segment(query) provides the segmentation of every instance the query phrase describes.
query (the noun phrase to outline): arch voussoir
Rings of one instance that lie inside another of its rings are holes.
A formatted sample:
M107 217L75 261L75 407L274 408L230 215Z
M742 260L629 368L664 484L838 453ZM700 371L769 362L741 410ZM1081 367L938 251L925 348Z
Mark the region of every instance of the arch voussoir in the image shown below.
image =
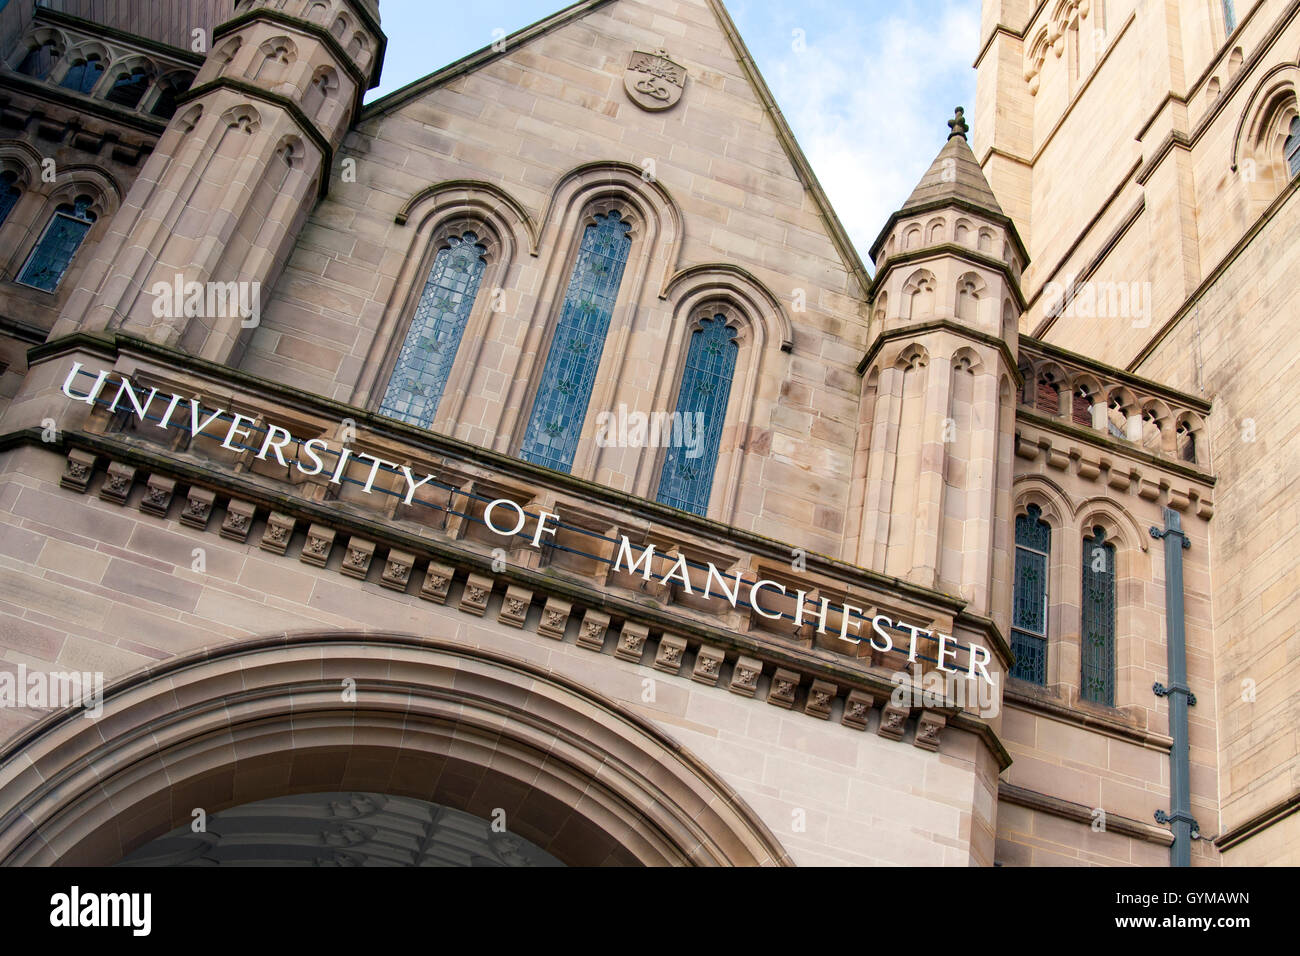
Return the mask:
M774 838L729 787L663 733L623 706L533 666L462 646L395 634L342 634L330 632L257 639L203 651L127 677L107 689L97 721L66 710L46 718L0 750L0 862L12 864L109 864L191 820L196 809L209 813L278 795L318 792L381 792L436 802L487 818L504 810L510 829L563 860L581 864L789 864Z

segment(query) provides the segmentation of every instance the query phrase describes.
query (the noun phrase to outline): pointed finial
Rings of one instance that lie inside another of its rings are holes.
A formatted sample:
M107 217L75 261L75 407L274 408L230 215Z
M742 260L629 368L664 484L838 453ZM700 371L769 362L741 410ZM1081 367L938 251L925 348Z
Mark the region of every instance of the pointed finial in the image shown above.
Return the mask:
M947 121L951 131L948 138L950 139L956 136L960 136L964 138L969 130L969 128L964 119L964 109L959 106L955 108L954 119Z

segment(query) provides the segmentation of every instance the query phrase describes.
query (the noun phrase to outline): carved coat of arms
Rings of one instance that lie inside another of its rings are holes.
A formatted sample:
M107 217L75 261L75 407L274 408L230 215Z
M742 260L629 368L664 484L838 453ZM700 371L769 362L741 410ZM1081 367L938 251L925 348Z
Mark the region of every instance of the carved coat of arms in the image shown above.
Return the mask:
M658 111L668 109L677 103L683 94L687 71L684 67L668 59L663 50L652 54L637 50L632 55L624 80L625 88L632 101L645 110Z

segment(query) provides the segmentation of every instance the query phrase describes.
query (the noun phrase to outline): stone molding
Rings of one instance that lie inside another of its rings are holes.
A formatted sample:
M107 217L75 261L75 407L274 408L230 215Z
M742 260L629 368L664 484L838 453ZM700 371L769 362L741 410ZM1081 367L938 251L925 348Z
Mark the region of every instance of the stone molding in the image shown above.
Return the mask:
M484 649L414 635L358 631L275 635L211 647L138 670L107 686L100 720L85 720L79 707L57 711L28 726L0 749L0 865L109 865L149 840L191 821L191 807L202 807L210 813L280 793L285 784L300 790L380 791L481 811L458 782L472 769L489 806L511 806L510 828L555 855L580 864L707 865L793 865L773 834L740 796L691 752L629 708L556 673ZM353 682L357 700L346 702L338 687L345 677ZM313 753L311 761L288 761L290 753ZM574 781L581 782L583 801L573 804ZM472 690L456 689L467 674L474 676Z
M588 604L581 618L576 643L586 649L672 674L791 710L798 708L810 718L828 720L838 715L841 726L860 731L867 729L869 712L877 701L886 704L877 731L882 736L902 740L910 717L921 714L918 732L934 723L931 713L952 714L916 745L937 750L941 727L954 723L982 738L1002 767L1009 766L1011 757L985 722L952 706L900 707L888 704L893 684L880 675L825 666L824 655L777 654L774 647L741 643L742 635L662 626L652 620L637 620L635 610L622 609L606 595L602 611ZM523 586L504 573L495 576L477 571L473 554L466 552L450 563L431 556L415 596L443 604L459 582L458 610L482 618L499 598L498 621L527 631L527 608L536 596L545 603L535 628L539 636L561 640L575 603L547 592L548 577ZM383 541L382 534L371 540L319 518L310 522L297 559L321 568L328 567L336 539L347 538L337 569L343 575L365 580L373 560L386 570L392 562L406 569L406 583L399 585L396 578L380 581L385 587L411 594L409 583L421 563L421 555ZM192 485L180 521L207 531L211 515L223 507L255 508L249 493L219 499L214 492ZM288 528L294 519L285 512L270 512L268 527ZM68 453L68 466L86 464L86 452L76 448ZM616 630L618 637L613 648L607 652L605 637ZM186 514L197 505L204 517L186 520ZM510 597L525 602L518 612L510 610ZM645 647L655 647L649 663L642 659ZM131 467L133 481L147 469ZM766 697L760 692L766 674ZM168 479L174 487L185 479ZM292 557L289 549L274 552ZM151 481L160 472L148 470ZM694 656L690 670L683 667Z

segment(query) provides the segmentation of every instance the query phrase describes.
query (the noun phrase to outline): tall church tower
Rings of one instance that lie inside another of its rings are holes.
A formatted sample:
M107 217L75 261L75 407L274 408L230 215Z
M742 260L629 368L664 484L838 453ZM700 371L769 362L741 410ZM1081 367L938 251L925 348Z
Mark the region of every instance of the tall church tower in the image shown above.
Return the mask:
M1013 224L1002 212L966 140L968 129L959 107L946 144L903 207L892 215L870 252L878 268L872 292L872 345L859 368L865 376L855 470L855 520L847 539L847 558L874 570L963 597L972 613L994 617L1004 628L1008 623L1011 576L1010 507L1017 357L1017 323L1024 303L1018 285L1027 257Z
M307 215L330 182L335 153L360 107L364 91L377 82L385 40L379 26L377 0L290 0L277 8L255 1L236 3L235 15L213 31L211 50L193 86L111 224L82 283L68 301L51 338L81 330L121 330L225 364L236 364L260 316L260 302L281 272Z

